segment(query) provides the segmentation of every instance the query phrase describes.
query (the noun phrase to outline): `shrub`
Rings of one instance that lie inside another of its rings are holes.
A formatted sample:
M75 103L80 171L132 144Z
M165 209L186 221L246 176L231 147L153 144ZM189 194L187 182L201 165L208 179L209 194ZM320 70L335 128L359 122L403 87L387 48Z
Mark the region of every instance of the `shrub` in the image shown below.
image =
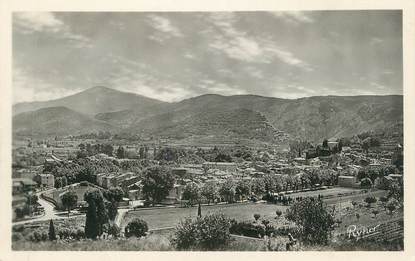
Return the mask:
M389 211L389 212L391 215L393 211L398 207L399 203L396 199L393 198L387 202L386 207Z
M125 228L125 236L128 237L133 237L131 236L140 237L145 236L147 231L148 231L148 227L147 223L143 220L137 218L130 222Z
M120 229L117 224L113 223L109 224L108 224L107 228L107 232L108 234L113 236L114 238L118 238L120 235L121 230Z
M212 214L194 220L187 218L181 221L176 228L173 241L178 249L191 249L214 250L227 245L230 240L230 231L231 221L222 214Z
M69 234L70 237L77 240L84 239L85 237L85 233L83 229L79 228L77 229L71 230Z
M18 232L13 232L12 235L12 240L13 242L20 241L24 239L24 235L23 237L22 233Z
M71 231L70 230L66 228L63 228L59 230L58 233L60 239L68 239L70 237L71 233Z
M333 216L329 213L326 207L321 200L315 200L312 198L307 198L302 201L294 203L287 211L286 216L288 220L295 222L297 226L301 229L301 236L304 242L308 244L327 244L332 230L333 230L334 220Z
M240 222L238 223L234 223L230 228L230 233L238 235L241 235L251 237L259 238L264 236L265 234L265 227L257 225L247 222Z
M361 188L371 188L373 184L371 180L369 178L365 178L361 180L361 185L360 183Z
M174 239L175 244L178 249L188 249L195 245L198 240L198 231L197 227L191 218L187 218L179 222L178 226L176 228Z
M48 235L47 233L43 231L43 232L36 230L30 234L29 235L29 240L33 242L37 242L46 241L48 239Z
M230 238L229 227L230 229L230 223L228 218L221 214L206 215L203 219L199 219L198 226L199 231L200 235L200 240L199 244L203 249L212 250L225 245L229 242Z
M294 226L287 226L289 227L283 226L283 227L279 227L274 230L274 234L276 235L283 236L288 236L286 235L290 234L295 237L299 236L300 230L298 227Z
M377 199L374 197L367 197L366 196L365 201L369 206L373 203L377 202Z

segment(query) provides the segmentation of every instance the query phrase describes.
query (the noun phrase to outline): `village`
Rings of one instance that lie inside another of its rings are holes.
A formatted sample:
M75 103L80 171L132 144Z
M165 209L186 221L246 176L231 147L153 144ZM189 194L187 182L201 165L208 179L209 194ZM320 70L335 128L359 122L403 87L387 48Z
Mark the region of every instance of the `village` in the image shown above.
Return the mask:
M43 141L27 140L14 149L13 188L13 224L18 227L41 227L53 220L60 222L78 221L77 226L84 227L83 221L88 210L87 193L96 190L104 194L119 193L112 219L122 236L129 222L139 217L147 222L149 230L154 232L174 230L177 223L183 218L195 216L198 208L209 213L222 213L241 222L246 222L254 214L268 220L274 211L285 213L291 204L304 198L319 198L335 210L336 224L335 237L347 237L347 226L352 226L350 215L363 216L356 219L371 224L376 216L384 223L394 222L394 236L381 239L400 240L403 227L399 225L403 217L402 204L391 197L391 188L399 185L402 190L403 176L403 149L397 133L384 140L368 136L360 138L326 140L314 145L308 142L294 141L286 149L268 147L256 148L211 145L200 148L193 146L180 147L165 143L131 145L127 142L117 141L112 145L110 140L65 138ZM145 176L146 170L157 166L167 169L171 176L166 192L157 200L148 195L149 185ZM294 226L292 222L272 220L271 224L279 229ZM65 194L76 198L69 204ZM361 213L355 213L356 204L363 209ZM377 202L378 207L371 209L372 202ZM366 202L370 208L362 207ZM245 232L235 231L243 236ZM391 212L386 211L389 204Z

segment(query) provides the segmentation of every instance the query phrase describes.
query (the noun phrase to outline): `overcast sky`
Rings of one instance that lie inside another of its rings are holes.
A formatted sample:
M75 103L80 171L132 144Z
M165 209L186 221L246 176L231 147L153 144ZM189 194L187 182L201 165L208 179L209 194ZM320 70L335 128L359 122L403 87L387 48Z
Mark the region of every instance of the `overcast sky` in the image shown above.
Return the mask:
M322 95L402 94L402 20L400 11L323 11L300 12L144 13L15 13L13 17L13 92L14 102L52 99L62 97L98 85L131 92L166 101L176 101L210 92L223 95L250 94L287 98Z

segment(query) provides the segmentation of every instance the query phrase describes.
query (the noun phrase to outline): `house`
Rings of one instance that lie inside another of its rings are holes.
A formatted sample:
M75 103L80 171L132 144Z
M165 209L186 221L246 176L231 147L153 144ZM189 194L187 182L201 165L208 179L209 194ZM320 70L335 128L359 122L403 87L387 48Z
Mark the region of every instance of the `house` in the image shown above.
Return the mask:
M24 196L20 195L14 195L12 198L12 206L15 207L21 206L25 204L27 200L28 199Z
M356 183L356 177L352 176L339 176L338 179L338 185L341 187L352 187L350 188L357 187L358 185L358 183Z
M401 174L390 174L387 176L396 181L403 181L403 175Z
M223 171L229 172L233 172L237 170L237 166L235 163L231 162L206 162L202 164L202 166L203 168L208 170L211 169L217 169Z
M46 158L45 157L44 165L46 169L54 166L62 162L62 160L58 158L54 155L52 154L48 154Z
M342 152L345 153L350 153L351 151L351 147L349 146L343 146L342 148Z
M328 142L327 144L330 149L330 150L334 150L334 148L338 147L339 142L335 141L328 141Z
M37 188L37 183L32 180L24 178L16 178L18 179L13 179L12 188L12 194L18 194L27 192L35 190L36 186Z
M186 176L187 170L186 168L172 168L172 174L178 177L183 178Z
M296 158L294 158L294 162L298 163L299 164L305 164L306 162L306 158L298 157Z
M45 188L53 188L55 184L54 176L52 174L46 173L48 174L44 173L46 174L41 174L37 175L36 179L38 182L40 186L40 187Z
M129 190L128 193L128 198L133 201L136 200L142 199L140 198L142 197L141 190L139 189L132 189L134 190Z

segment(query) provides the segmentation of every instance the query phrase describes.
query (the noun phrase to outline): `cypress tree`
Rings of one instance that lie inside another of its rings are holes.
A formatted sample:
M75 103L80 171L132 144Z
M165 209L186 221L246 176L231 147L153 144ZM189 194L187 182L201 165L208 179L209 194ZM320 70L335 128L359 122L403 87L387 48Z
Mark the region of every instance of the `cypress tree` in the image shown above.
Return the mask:
M201 209L201 205L199 202L198 209L198 217L201 217L202 216Z
M103 225L107 223L108 223L109 219L108 216L108 212L106 208L102 194L99 194L99 195L96 200L97 200L96 205L96 214L98 226L98 236L101 236L103 232Z
M99 226L97 214L97 210L95 202L95 200L91 199L88 202L88 208L86 216L85 231L85 236L88 238L95 239L98 235Z
M49 228L48 237L49 235L49 240L54 241L52 240L56 240L56 235L54 226L52 218L50 221Z

